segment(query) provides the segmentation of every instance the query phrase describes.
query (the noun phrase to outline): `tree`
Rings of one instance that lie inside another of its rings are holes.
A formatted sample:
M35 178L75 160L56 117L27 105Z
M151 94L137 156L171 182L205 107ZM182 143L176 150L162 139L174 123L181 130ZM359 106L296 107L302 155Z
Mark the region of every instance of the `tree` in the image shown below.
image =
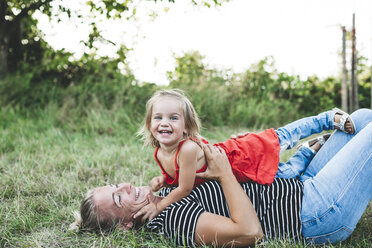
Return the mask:
M69 19L71 17L82 20L87 17L81 12L73 10L68 4L69 1L53 0L0 0L0 77L6 75L8 71L16 70L20 63L24 58L27 52L25 48L35 41L39 41L42 38L36 27L37 21L33 16L35 11L60 21L62 15L67 15ZM104 16L108 19L115 18L132 18L136 11L136 4L139 0L81 0L89 6L91 11L90 15L100 15ZM92 47L94 42L102 36L94 20L91 23L91 33L86 45ZM219 5L229 0L191 0L192 4L208 6ZM125 17L124 14L133 13ZM174 0L168 0L168 2L174 2ZM157 0L152 1L157 2Z

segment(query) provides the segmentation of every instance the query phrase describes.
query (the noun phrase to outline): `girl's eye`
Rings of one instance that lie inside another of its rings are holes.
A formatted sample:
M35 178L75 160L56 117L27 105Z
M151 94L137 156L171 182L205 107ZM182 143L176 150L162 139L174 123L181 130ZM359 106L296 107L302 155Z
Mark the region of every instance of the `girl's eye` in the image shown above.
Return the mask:
M174 120L178 120L178 117L177 116L173 116L169 119Z
M154 119L157 120L161 120L161 117L159 116L155 116Z

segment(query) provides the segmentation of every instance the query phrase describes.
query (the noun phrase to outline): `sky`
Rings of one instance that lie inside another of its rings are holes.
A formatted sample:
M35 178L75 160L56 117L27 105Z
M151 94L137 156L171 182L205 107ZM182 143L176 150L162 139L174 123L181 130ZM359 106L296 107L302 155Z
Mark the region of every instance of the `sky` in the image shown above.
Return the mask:
M368 58L370 66L372 55L372 1L368 0L234 0L217 7L196 7L184 0L173 3L140 1L136 20L99 21L106 37L118 45L123 44L132 49L128 55L129 66L138 80L165 85L169 82L165 72L174 70L175 64L174 56L182 56L185 52L198 51L205 57L205 62L209 67L219 69L229 69L240 73L267 56L273 56L278 71L301 76L303 79L314 74L322 78L339 75L341 71L341 59L342 37L341 26L345 26L347 30L351 30L353 13L355 13L356 32L358 53ZM64 49L76 53L77 58L84 50L81 40L86 40L89 33L87 25L66 20L60 23L50 23L46 17L39 16L39 26L45 34L45 39L56 49ZM114 55L115 46L108 44L98 48L101 55ZM81 9L77 0L63 0ZM348 44L347 59L350 64L351 44ZM153 11L158 13L156 18L148 14Z

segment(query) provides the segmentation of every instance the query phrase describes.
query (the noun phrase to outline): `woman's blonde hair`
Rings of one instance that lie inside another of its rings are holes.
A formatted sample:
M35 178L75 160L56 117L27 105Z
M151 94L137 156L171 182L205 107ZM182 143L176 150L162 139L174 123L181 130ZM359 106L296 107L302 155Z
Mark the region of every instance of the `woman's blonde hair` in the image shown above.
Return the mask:
M93 199L94 189L93 190L89 190L84 198L81 203L80 209L80 213L75 211L74 214L75 221L70 225L69 230L74 231L85 230L90 231L94 231L98 233L109 232L116 228L117 224L118 224L119 220L101 218L97 215L96 206Z
M194 137L200 140L200 132L201 126L200 121L198 115L191 102L185 95L184 91L177 89L170 89L168 90L164 89L155 92L150 99L146 102L146 110L145 117L143 121L143 125L137 134L142 137L142 139L146 145L150 145L156 148L160 146L159 142L155 138L150 131L151 123L152 112L154 104L160 99L167 97L172 98L178 100L181 104L183 112L185 123L185 128L188 132L184 134L184 138Z

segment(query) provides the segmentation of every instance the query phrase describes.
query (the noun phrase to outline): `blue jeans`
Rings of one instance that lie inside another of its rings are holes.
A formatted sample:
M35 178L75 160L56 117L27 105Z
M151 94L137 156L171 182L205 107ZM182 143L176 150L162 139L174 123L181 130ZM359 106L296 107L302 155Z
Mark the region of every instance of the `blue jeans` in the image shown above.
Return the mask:
M281 153L288 149L292 149L301 139L308 137L315 133L320 133L324 130L334 130L334 125L333 121L335 112L331 110L331 111L324 112L316 116L306 117L286 125L276 130L279 139L280 151ZM293 178L297 177L302 174L305 170L307 166L314 156L315 154L312 150L306 147L301 147L286 163L280 162L278 168L277 172L276 177L287 178Z
M329 243L333 244L344 240L349 237L366 208L372 197L372 185L371 181L372 173L372 110L366 109L361 109L351 114L356 126L356 133L352 135L338 131L334 132L324 145L315 156L300 179L304 184L303 202L301 211L302 227L303 234L307 242L316 244Z

